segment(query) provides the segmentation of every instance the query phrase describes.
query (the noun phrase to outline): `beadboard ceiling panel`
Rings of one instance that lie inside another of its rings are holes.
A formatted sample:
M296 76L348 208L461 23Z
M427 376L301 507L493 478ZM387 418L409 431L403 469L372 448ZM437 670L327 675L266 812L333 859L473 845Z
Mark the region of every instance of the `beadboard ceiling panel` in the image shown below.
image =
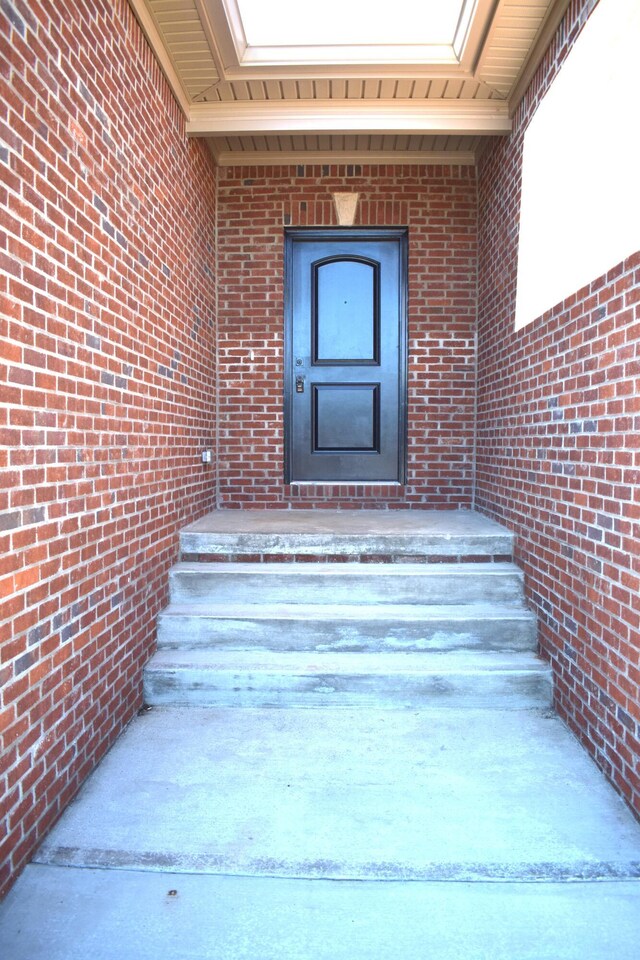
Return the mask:
M167 54L171 60L189 98L194 101L208 88L219 79L218 73L210 45L194 0L146 0L146 5L162 38Z
M344 163L390 162L413 163L473 163L480 137L405 135L332 135L231 136L211 138L210 145L216 159L222 165L269 163L295 163L299 162L327 164Z
M195 98L196 102L251 100L260 101L264 100L357 99L365 100L388 99L483 99L500 98L498 93L487 84L474 80L393 80L384 82L379 80L312 80L290 81L222 81Z
M477 66L477 76L504 97L509 97L530 51L543 27L550 5L543 0L504 0L498 5Z

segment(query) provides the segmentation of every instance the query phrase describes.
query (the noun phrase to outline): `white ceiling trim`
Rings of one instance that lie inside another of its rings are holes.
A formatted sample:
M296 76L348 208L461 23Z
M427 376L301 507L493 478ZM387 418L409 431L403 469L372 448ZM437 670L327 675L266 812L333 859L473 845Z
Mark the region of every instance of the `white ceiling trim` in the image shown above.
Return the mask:
M305 79L329 80L356 79L450 79L471 80L475 79L472 71L465 70L456 59L450 62L434 63L393 62L376 64L342 63L337 66L329 64L294 64L280 63L276 65L258 64L247 64L236 67L222 66L220 72L225 80L234 81Z
M298 132L312 133L331 132L386 133L414 133L454 135L499 135L512 131L506 101L424 100L420 101L377 100L373 101L300 100L296 101L259 101L211 102L192 105L186 131L190 136Z
M476 61L480 55L489 24L500 0L469 0L462 8L461 14L453 44L453 51L463 71L473 74Z
M251 46L247 48L238 66L244 69L254 66L276 68L282 66L329 66L335 71L335 65L345 66L374 65L422 65L426 62L437 66L444 65L458 66L459 62L451 45L437 44L391 45L368 45L260 46Z
M367 78L385 76L435 77L452 74L462 79L472 79L474 65L478 58L487 28L499 0L465 0L453 42L449 44L427 44L276 46L252 46L247 43L237 0L197 0L197 5L215 38L221 76L226 80L249 79L270 79L276 76L355 77Z

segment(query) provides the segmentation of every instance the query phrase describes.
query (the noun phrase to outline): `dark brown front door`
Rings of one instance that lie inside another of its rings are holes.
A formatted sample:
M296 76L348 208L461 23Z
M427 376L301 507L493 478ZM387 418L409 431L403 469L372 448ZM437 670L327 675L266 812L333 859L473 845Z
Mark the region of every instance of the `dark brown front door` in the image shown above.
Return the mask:
M286 283L287 328L285 398L287 481L402 482L404 477L406 326L406 231L344 229L307 231L293 230L287 232Z

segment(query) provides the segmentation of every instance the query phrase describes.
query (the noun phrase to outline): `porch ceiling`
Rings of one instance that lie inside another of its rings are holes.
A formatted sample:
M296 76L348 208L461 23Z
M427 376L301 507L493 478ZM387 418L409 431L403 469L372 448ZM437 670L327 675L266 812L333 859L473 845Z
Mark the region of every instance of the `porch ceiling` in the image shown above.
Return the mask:
M206 137L218 163L367 162L473 162L485 136L505 134L510 130L510 116L568 4L568 0L464 0L455 33L449 44L433 41L415 26L416 43L394 44L253 46L247 42L241 14L242 0L129 0L185 113L190 135ZM354 7L362 6L364 19L370 1L350 0Z

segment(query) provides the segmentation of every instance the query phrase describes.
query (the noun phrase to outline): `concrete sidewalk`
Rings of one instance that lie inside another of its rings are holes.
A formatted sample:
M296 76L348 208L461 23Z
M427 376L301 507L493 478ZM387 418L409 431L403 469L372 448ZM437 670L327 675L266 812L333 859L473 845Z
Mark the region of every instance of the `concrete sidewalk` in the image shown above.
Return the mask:
M92 776L0 908L2 960L142 959L169 954L180 960L285 959L368 960L421 957L463 960L625 960L637 957L640 938L640 827L557 717L538 711L289 709L285 710L156 708L135 721Z
M0 908L0 939L3 960L180 960L637 960L640 935L640 895L637 882L599 883L418 883L294 880L64 868L31 865Z

